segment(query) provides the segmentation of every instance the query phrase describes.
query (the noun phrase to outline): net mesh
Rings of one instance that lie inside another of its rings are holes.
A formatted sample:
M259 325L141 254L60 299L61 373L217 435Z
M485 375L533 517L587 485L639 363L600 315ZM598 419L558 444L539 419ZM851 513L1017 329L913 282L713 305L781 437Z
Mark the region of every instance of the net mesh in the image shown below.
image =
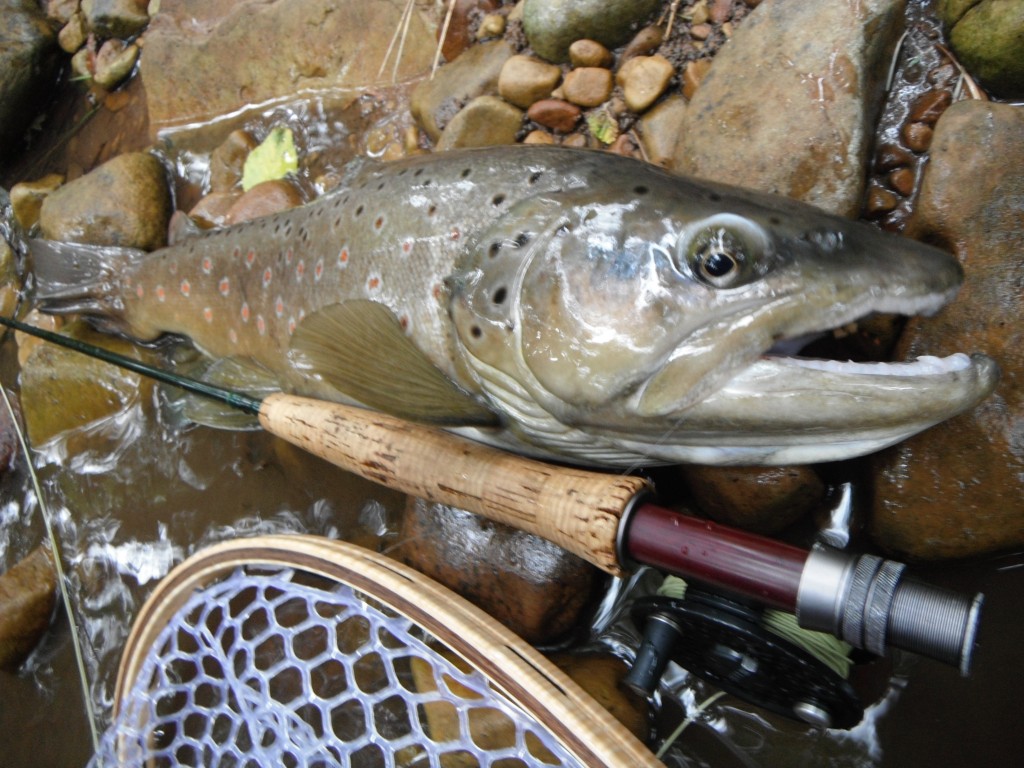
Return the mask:
M119 712L90 765L217 766L442 766L446 768L580 765L551 732L493 688L482 673L467 666L421 628L348 587L290 569L257 571L247 567L193 594L161 632L130 690L121 698Z

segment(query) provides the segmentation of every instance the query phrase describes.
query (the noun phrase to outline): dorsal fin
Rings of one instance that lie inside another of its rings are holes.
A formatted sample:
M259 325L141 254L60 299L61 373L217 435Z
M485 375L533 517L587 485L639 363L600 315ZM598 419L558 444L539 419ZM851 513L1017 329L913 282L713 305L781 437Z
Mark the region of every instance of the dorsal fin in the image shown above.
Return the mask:
M304 319L297 328L291 344L290 356L297 369L316 373L328 384L348 396L370 407L414 421L442 426L495 426L499 421L493 412L451 381L411 341L390 309L375 301L353 300L323 308Z

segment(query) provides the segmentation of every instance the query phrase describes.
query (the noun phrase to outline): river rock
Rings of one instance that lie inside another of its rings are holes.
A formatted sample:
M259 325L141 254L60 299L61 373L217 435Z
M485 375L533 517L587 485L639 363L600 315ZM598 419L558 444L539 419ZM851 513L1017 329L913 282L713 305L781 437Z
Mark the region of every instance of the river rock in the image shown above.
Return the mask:
M580 39L572 43L567 51L571 65L575 68L584 67L611 67L614 62L614 58L611 52L597 41L585 39Z
M138 152L121 155L49 194L43 201L40 214L41 233L45 238L97 245L125 246L153 250L166 244L166 233L171 210L171 198L164 167L156 157L148 153Z
M46 103L53 91L60 63L60 52L55 35L35 0L0 0L0 169L9 164L20 149L22 134L36 114Z
M155 132L164 127L192 123L233 112L244 106L293 95L302 90L333 90L362 87L392 79L393 58L381 74L383 59L406 4L403 0L380 0L370 3L360 0L161 0L158 11L151 21L145 35L145 55L141 58L140 75L144 82L151 128ZM436 48L434 29L414 10L395 77L402 81L428 71Z
M856 3L809 3L798 0L764 0L749 14L730 40L721 48L685 114L676 166L683 172L809 201L831 212L852 216L858 215L865 186L865 168L888 65L901 28L905 0L866 0Z
M486 95L475 98L454 116L443 132L436 148L440 151L461 148L494 146L514 143L522 126L524 113L498 97Z
M495 95L498 91L498 79L506 61L514 55L514 49L509 43L501 40L474 45L455 61L439 69L434 77L421 81L412 92L410 99L410 112L432 141L438 141L445 126L466 103L481 95Z
M451 62L472 45L474 38L471 27L480 14L496 10L500 4L495 0L455 0L449 25L441 46L442 54L447 62ZM438 27L438 37L443 30Z
M15 218L22 229L28 231L38 223L43 200L51 193L64 183L64 177L59 174L50 174L34 181L17 183L10 190L10 201Z
M1017 0L940 0L937 9L949 34L950 43L962 65L987 88L999 97L1013 99L1024 97L1024 4Z
M452 589L483 609L528 641L535 643L548 642L563 636L578 624L583 609L590 599L598 571L579 558L536 536L445 505L410 499L399 528L399 544L393 556Z
M209 163L209 188L211 192L228 192L240 187L245 162L250 152L257 147L259 143L255 137L247 131L239 129L231 132L225 140L211 153Z
M9 672L15 671L36 646L48 628L55 607L57 590L57 575L48 549L39 547L0 576L0 669Z
M613 76L610 70L597 67L585 67L572 70L565 77L561 90L565 99L574 104L587 108L598 106L608 100L613 90Z
M922 354L943 355L958 351L982 351L996 358L1003 375L994 394L972 411L929 430L877 456L875 502L870 528L882 547L904 556L925 559L960 557L1024 545L1024 265L1024 229L1021 225L1024 200L1024 113L1019 107L976 101L954 103L939 119L916 211L908 223L907 235L941 244L955 252L966 268L965 284L954 302L933 318L911 318L896 353L900 359Z
M549 97L561 78L561 70L556 66L529 56L515 55L508 59L503 66L498 81L498 92L501 97L515 106L526 109L536 102Z
M648 20L662 5L661 0L523 0L523 29L534 52L547 60L558 63L567 62L569 47L574 41L585 38L595 40L611 49L627 41L640 25Z
M111 39L104 42L100 48L95 59L93 80L98 85L109 90L114 88L122 81L131 74L139 55L139 47L134 43L125 44L121 39Z
M58 42L62 50L69 54L73 54L79 50L86 42L88 38L88 31L84 17L81 13L76 11L60 30L58 34Z
M680 136L679 132L687 106L686 99L674 93L642 115L638 122L637 131L648 162L673 170L676 157L676 149Z
M661 55L637 56L624 63L616 74L616 83L623 88L623 95L627 108L636 113L643 113L663 94L675 73L672 64Z
M75 13L79 12L80 0L42 0L40 5L47 18L59 25L66 24Z
M295 184L286 179L271 179L255 185L236 199L224 215L224 225L229 226L294 208L304 203L303 196Z
M582 111L578 106L566 101L558 99L545 99L532 104L526 114L529 119L539 124L562 133L568 133L573 130L581 117Z
M129 38L141 32L149 22L148 6L150 0L81 0L81 11L90 30L100 38Z

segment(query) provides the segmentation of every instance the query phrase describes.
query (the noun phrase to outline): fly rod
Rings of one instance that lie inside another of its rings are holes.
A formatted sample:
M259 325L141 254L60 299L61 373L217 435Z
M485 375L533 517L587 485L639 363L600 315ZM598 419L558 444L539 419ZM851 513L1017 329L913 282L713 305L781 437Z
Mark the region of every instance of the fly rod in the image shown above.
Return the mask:
M800 627L830 633L854 646L882 656L890 647L910 651L959 667L963 675L969 671L983 597L960 594L907 578L904 564L867 554L855 555L827 549L808 550L669 510L654 503L654 488L643 478L552 465L501 451L434 428L416 424L376 411L281 393L258 398L191 379L64 336L0 316L0 324L256 415L264 430L365 479L426 500L458 507L548 539L614 576L621 576L639 565L648 565L796 615Z

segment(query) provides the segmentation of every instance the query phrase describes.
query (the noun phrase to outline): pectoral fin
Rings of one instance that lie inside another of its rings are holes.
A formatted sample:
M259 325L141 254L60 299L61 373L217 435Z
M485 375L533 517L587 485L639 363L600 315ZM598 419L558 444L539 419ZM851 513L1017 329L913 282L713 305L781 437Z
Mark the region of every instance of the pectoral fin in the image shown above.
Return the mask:
M295 332L291 345L290 356L297 369L317 374L328 384L348 396L370 407L415 421L443 426L495 426L499 421L494 413L452 382L411 341L390 309L379 303L366 300L354 300L324 308L304 319Z
M234 358L224 358L211 361L203 360L201 370L189 371L190 375L207 383L261 398L272 393L281 391L280 383L270 371L246 359ZM170 405L184 420L220 429L237 430L250 430L260 428L257 418L228 405L197 394L183 393L179 396L170 398Z

